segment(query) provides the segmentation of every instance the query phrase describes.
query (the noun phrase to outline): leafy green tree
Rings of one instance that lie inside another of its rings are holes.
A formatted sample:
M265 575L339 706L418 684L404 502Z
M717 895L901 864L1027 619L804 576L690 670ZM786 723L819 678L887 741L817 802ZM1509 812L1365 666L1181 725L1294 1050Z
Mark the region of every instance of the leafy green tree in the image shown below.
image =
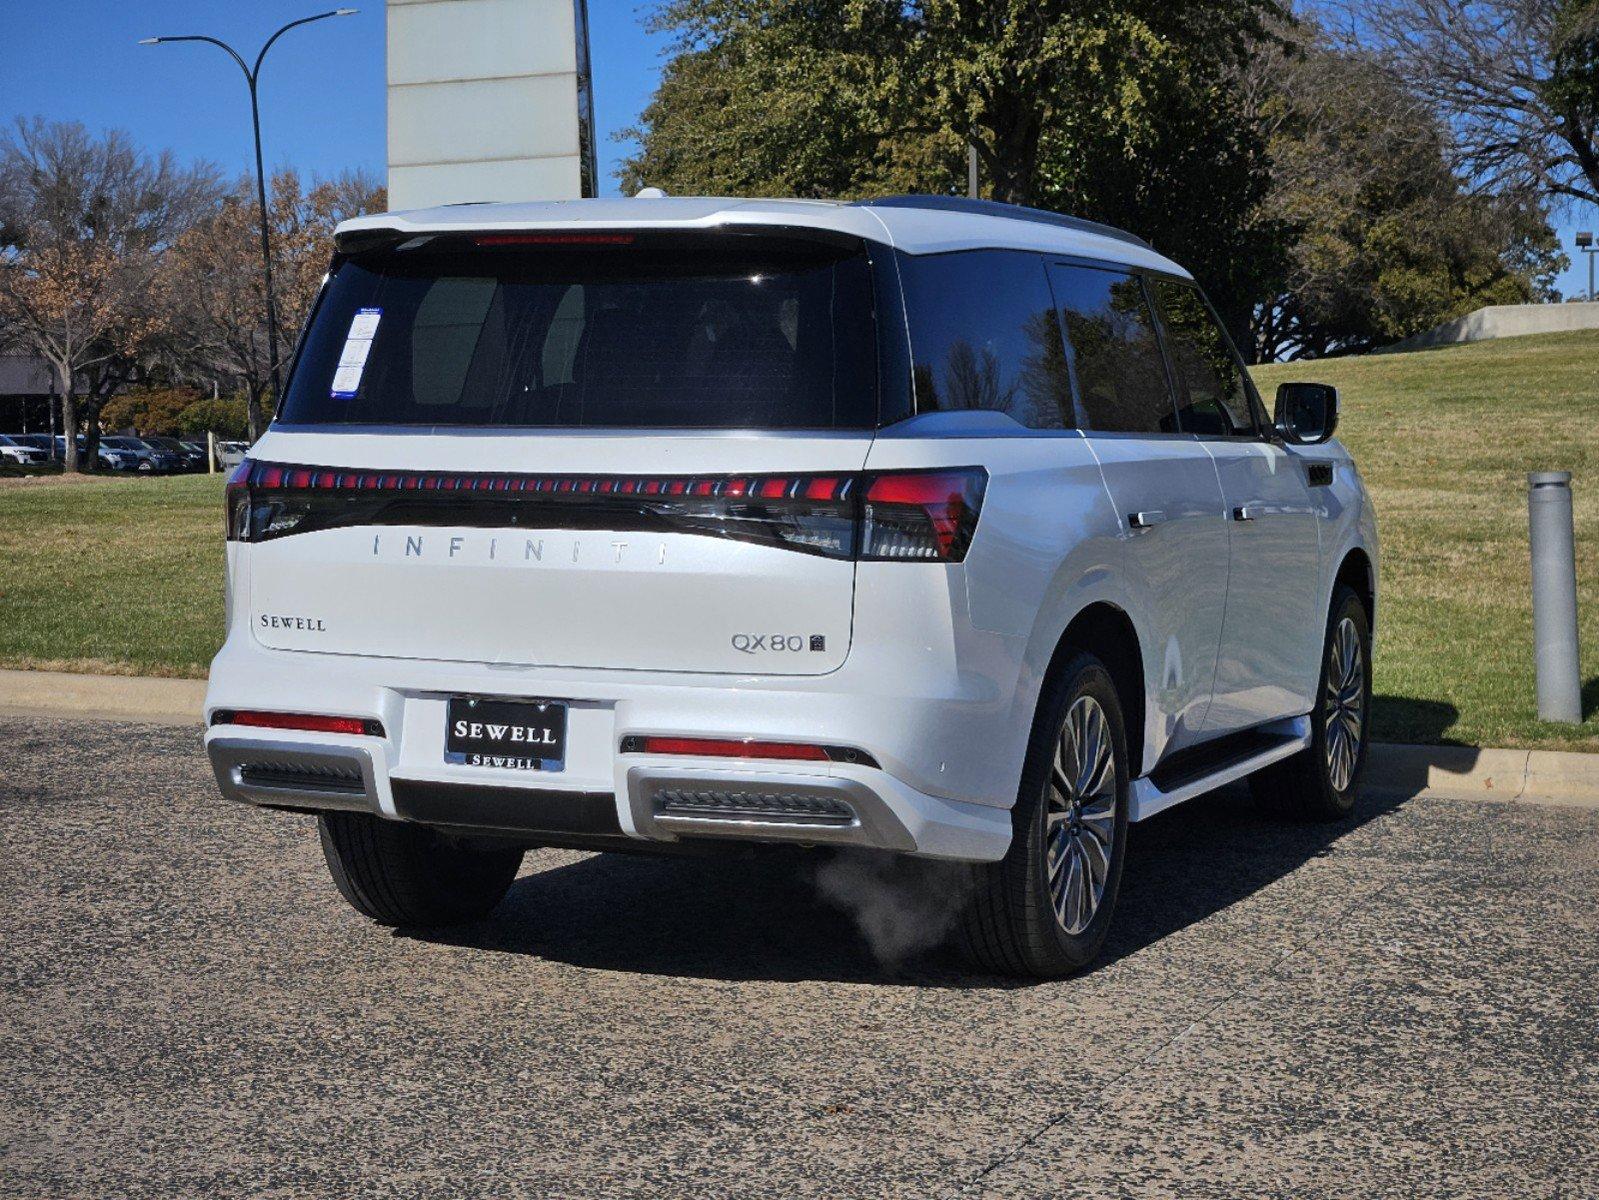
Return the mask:
M847 198L907 191L949 193L965 189L967 144L976 149L985 197L1072 212L1129 228L1193 269L1214 295L1239 344L1246 346L1252 302L1282 274L1284 230L1261 215L1270 177L1263 142L1239 115L1236 76L1281 9L1269 0L734 0L670 0L655 11L654 27L674 34L673 55L636 131L641 150L618 173L626 191L649 183L679 193Z
M178 431L185 436L202 436L207 433L215 433L220 439L241 440L247 436L249 415L247 402L243 396L197 399L181 411L178 417Z
M105 403L100 412L100 425L108 431L131 431L137 434L172 436L182 432L181 414L199 399L198 392L181 388L158 387L130 389L113 397Z
M1565 264L1541 205L1521 192L1487 193L1470 190L1451 167L1452 140L1429 104L1371 58L1333 48L1307 27L1305 41L1295 52L1266 51L1252 67L1247 89L1269 141L1274 180L1266 211L1294 231L1285 285L1257 307L1254 340L1258 359L1357 352L1404 338L1488 304L1522 303L1553 298L1552 278Z

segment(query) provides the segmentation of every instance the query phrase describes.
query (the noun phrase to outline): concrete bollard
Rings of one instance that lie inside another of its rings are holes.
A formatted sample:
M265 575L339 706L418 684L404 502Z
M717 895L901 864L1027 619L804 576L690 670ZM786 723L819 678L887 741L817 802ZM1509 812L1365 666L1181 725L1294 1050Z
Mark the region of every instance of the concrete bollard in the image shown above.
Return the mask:
M1538 719L1575 724L1582 720L1571 472L1533 472L1529 476L1529 513Z

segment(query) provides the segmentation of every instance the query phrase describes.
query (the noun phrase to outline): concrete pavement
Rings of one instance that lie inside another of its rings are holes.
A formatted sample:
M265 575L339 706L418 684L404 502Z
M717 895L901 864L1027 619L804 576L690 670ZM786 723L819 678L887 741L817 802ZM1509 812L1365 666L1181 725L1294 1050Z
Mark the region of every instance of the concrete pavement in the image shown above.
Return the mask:
M229 807L217 799L193 729L90 722L0 719L6 754L0 780L0 1194L24 1196L563 1196L596 1195L1591 1197L1599 1184L1599 811L1518 803L1377 800L1343 827L1282 824L1234 792L1196 801L1134 829L1118 920L1103 964L1074 980L1037 986L969 976L937 951L885 966L868 951L849 914L819 899L811 862L797 855L691 862L539 851L493 920L452 936L388 933L357 919L327 882L310 819Z

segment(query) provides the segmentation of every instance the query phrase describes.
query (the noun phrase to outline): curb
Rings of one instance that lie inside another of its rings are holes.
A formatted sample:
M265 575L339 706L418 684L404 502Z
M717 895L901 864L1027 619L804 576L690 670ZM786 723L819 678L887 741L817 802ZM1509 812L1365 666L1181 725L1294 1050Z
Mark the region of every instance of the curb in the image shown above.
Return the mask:
M102 719L198 727L202 722L206 682L202 680L80 674L54 671L0 670L0 714L19 716L57 715L81 719Z
M1574 752L1374 743L1369 753L1365 789L1370 794L1396 798L1482 799L1599 809L1599 755Z
M1553 751L1375 743L1369 753L1365 792L1389 799L1425 798L1529 803L1599 809L1599 754ZM54 715L80 719L101 719L196 727L202 723L206 681L0 669L0 715L25 716Z

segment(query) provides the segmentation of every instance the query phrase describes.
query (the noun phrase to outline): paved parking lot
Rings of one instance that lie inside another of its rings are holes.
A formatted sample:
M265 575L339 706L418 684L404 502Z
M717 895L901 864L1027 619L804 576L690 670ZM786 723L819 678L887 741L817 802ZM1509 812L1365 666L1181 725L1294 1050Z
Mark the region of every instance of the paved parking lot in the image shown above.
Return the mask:
M0 1193L8 1196L1019 1195L1026 1196L1599 1196L1599 811L1432 799L1369 807L1361 823L1332 830L1279 824L1229 792L1137 827L1110 954L1087 976L1044 986L968 977L937 951L885 965L831 901L841 875L794 856L707 863L540 851L493 922L456 938L392 934L361 922L327 883L311 820L226 807L216 798L193 731L120 724L0 721ZM937 902L898 878L872 915L936 912Z

